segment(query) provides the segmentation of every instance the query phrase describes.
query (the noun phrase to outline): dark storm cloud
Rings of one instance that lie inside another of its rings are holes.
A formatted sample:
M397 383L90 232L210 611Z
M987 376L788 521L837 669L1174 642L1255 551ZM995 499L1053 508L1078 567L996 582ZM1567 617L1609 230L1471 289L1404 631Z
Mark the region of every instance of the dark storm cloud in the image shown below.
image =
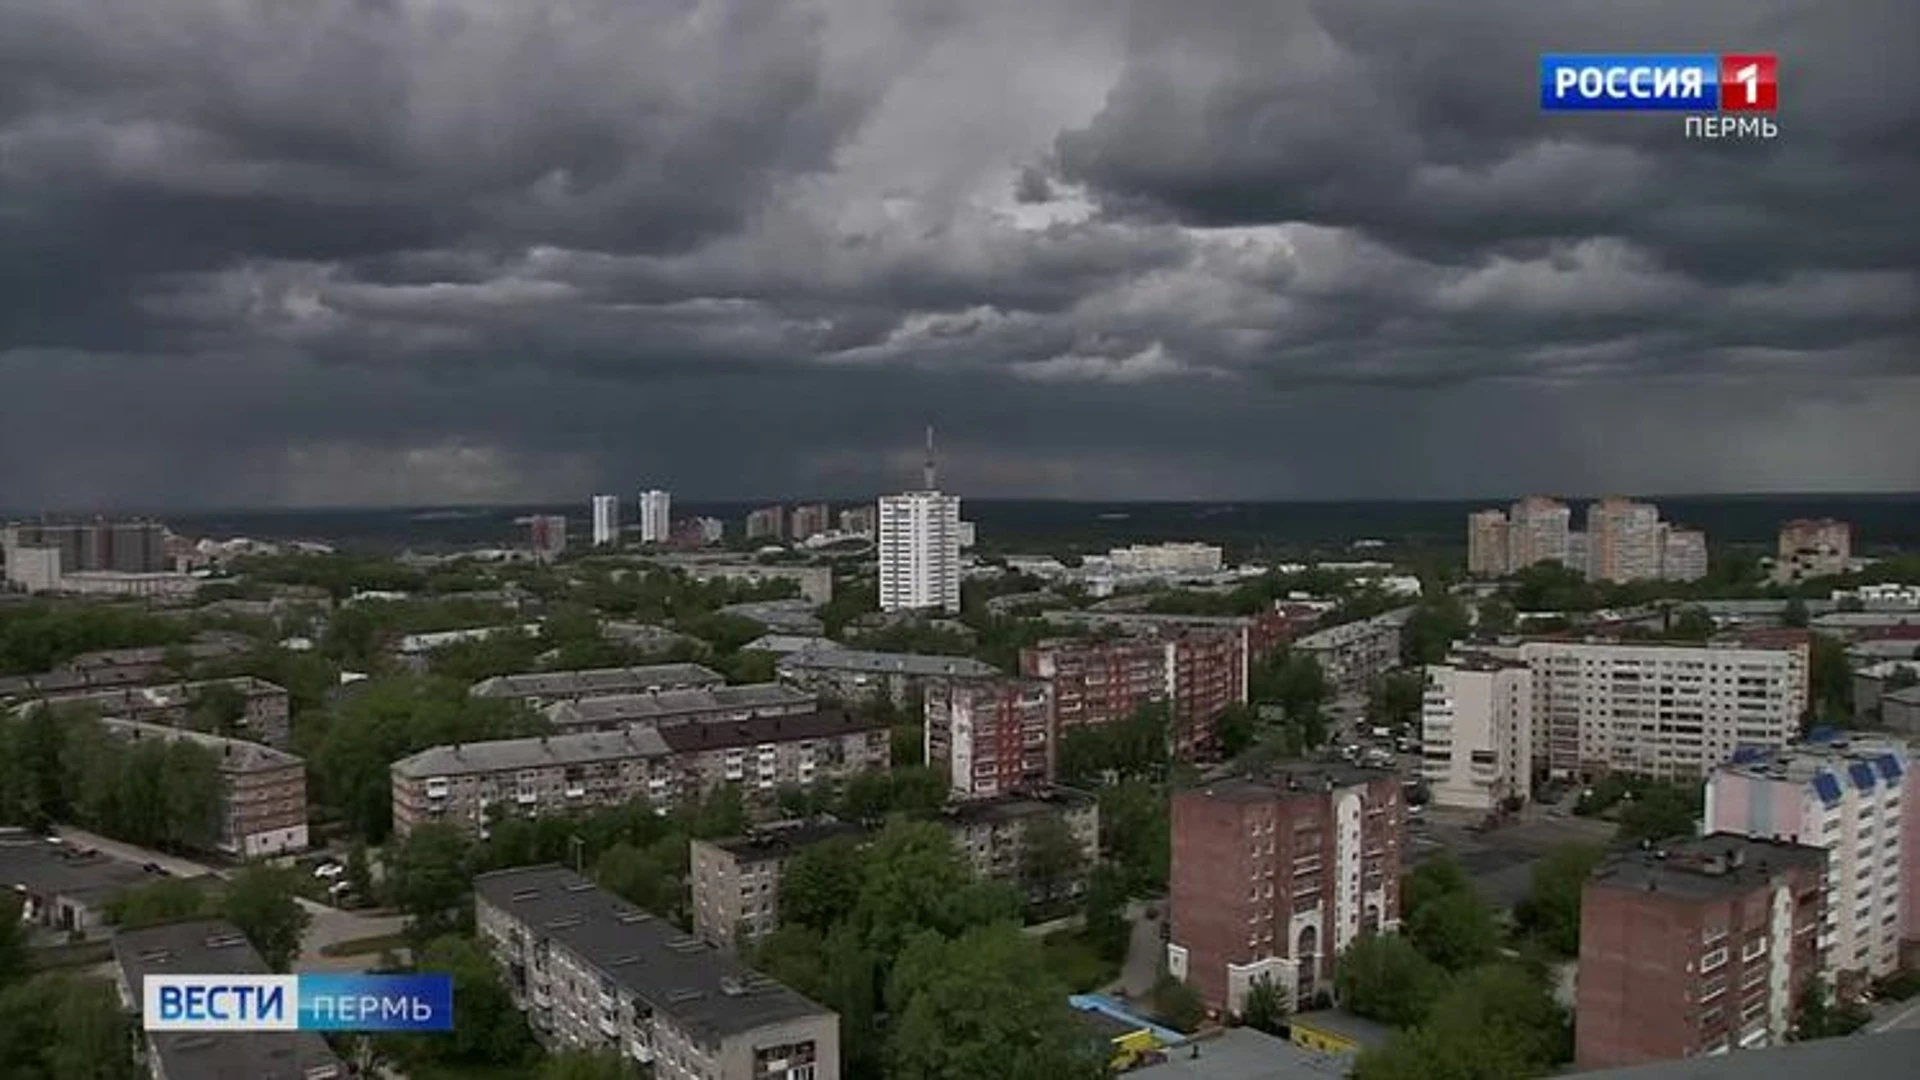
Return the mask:
M1107 0L560 0L0 1L0 463L0 505L346 503L558 498L649 483L705 495L858 494L912 479L920 425L938 420L954 487L975 494L1174 496L1456 494L1524 488L1890 487L1920 482L1920 281L1910 191L1920 190L1913 5L1893 0L1658 3ZM1782 53L1782 136L1774 145L1685 143L1677 118L1541 116L1532 83L1538 51L1739 47Z

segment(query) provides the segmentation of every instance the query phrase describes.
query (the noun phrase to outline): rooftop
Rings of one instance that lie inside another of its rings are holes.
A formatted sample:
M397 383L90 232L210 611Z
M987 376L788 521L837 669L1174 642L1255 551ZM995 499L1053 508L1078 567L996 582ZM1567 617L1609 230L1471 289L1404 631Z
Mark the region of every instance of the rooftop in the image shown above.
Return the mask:
M619 731L535 737L436 746L397 761L390 768L395 776L422 778L488 774L508 770L546 768L640 757L662 757L672 752L657 730L643 727L629 727Z
M742 651L761 651L779 654L787 654L817 649L838 649L843 646L831 639L809 635L768 633L740 647Z
M778 662L781 668L841 671L880 674L902 674L912 676L940 676L985 677L1002 673L990 664L969 657L925 654L892 653L847 649L801 651L784 657Z
M719 720L694 724L680 724L656 729L670 750L677 753L750 746L760 744L824 738L887 729L884 720L839 710L820 710L815 712L749 718L744 720Z
M1694 901L1737 895L1768 885L1779 872L1796 867L1824 868L1827 854L1821 849L1782 841L1762 840L1731 833L1717 833L1704 837L1678 842L1656 851L1642 851L1614 857L1595 870L1589 884L1593 887L1663 893Z
M284 688L249 675L230 678L181 682L152 686L125 686L87 689L46 695L42 700L57 704L73 704L94 703L104 707L145 708L165 708L190 705L198 692L208 687L225 683L248 697L286 694Z
M1817 795L1829 806L1840 804L1846 785L1864 792L1879 786L1898 787L1908 767L1908 755L1904 742L1870 736L1856 738L1816 729L1815 736L1783 748L1750 745L1738 747L1726 765L1718 771L1750 778L1812 785Z
M1190 788L1182 794L1201 793L1207 797L1251 801L1266 801L1294 793L1332 790L1400 778L1392 769L1370 767L1343 762L1286 761L1271 764L1257 770L1237 771L1230 766Z
M1090 807L1096 804L1094 796L1062 787L1028 792L1017 792L953 802L942 809L941 820L956 824L977 824L1012 821L1034 816Z
M1246 1027L1227 1029L1218 1036L1166 1051L1166 1060L1125 1074L1139 1080L1329 1080L1349 1076L1353 1061L1352 1055L1328 1055L1305 1050L1286 1040Z
M816 845L837 839L866 837L871 831L867 827L830 818L769 823L744 836L711 841L711 846L730 854L739 862L753 863L788 858Z
M157 738L168 741L181 740L196 743L214 752L218 757L221 770L225 772L242 773L304 765L303 759L296 755L254 742L176 727L122 719L106 718L99 721L107 730L137 740L143 738Z
M607 695L725 684L724 676L704 666L687 662L644 666L507 675L490 678L474 684L470 691L475 696L501 698Z
M557 728L639 722L657 722L702 714L773 708L792 709L816 704L817 696L777 683L757 683L742 685L724 685L583 698L558 704L548 711L547 717Z
M64 896L90 903L103 902L123 891L164 876L145 870L142 866L98 852L54 842L25 830L0 828L0 889L20 889L37 896Z
M1909 1029L1877 1034L1865 1034L1628 1067L1573 1074L1587 1080L1799 1080L1813 1076L1891 1077L1908 1074L1915 1059L1920 1057L1920 1030Z
M317 1080L348 1075L344 1065L319 1034L312 1032L255 1032L242 1037L194 1032L147 1032L166 1074L175 1077L246 1077L250 1080ZM144 977L149 974L188 973L268 974L267 965L233 924L221 919L197 919L120 932L112 941L115 958L136 1002L140 1001Z
M1373 1046L1386 1042L1394 1032L1388 1026L1353 1014L1340 1009L1321 1009L1297 1014L1291 1019L1293 1023L1350 1039L1364 1046Z
M771 1025L812 1017L831 1017L835 1014L781 984L747 968L735 958L596 887L585 878L563 867L546 865L481 874L473 881L476 898L526 925L534 936L553 940L669 1018L678 1027L710 1043Z

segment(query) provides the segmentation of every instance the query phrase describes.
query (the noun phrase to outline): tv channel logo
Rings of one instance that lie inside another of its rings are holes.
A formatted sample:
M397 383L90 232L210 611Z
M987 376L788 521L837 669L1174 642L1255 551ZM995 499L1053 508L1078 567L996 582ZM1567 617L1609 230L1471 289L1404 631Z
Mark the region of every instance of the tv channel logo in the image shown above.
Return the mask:
M1778 60L1774 54L1545 54L1540 57L1539 77L1541 106L1544 111L1713 113L1718 112L1774 113L1778 100Z
M452 1030L452 976L443 974L401 975L332 974L284 975L146 975L142 990L144 1027L151 1031L304 1031L429 1032Z

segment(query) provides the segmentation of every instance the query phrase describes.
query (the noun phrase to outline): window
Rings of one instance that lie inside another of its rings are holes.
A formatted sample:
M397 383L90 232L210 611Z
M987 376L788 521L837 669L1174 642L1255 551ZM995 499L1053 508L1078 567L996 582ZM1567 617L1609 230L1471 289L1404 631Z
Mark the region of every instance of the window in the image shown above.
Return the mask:
M1728 958L1728 952L1724 946L1710 951L1702 959L1700 969L1702 974L1716 970L1725 964Z

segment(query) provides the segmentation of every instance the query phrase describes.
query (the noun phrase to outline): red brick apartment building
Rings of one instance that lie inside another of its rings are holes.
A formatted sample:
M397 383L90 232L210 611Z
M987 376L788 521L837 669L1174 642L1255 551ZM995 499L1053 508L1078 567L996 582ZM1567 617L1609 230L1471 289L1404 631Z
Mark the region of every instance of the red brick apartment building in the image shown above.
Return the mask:
M925 690L924 735L927 763L947 771L952 791L963 796L985 796L1048 784L1054 773L1055 708L1053 687L1045 680L1000 678L930 682Z
M1052 683L1055 715L1061 733L1082 726L1102 726L1125 718L1148 702L1169 702L1173 713L1173 732L1176 756L1188 758L1204 753L1213 745L1215 720L1232 704L1246 702L1246 651L1239 629L1208 629L1176 627L1115 640L1059 640L1022 650L1021 675Z
M1581 1070L1598 1070L1786 1042L1802 990L1819 969L1826 855L1822 849L1722 833L1684 842L1659 852L1641 852L1617 858L1597 869L1583 892L1576 1016L1576 1063Z
M1174 794L1171 805L1172 850L1168 970L1196 989L1211 1008L1237 1014L1253 981L1266 977L1304 1003L1320 990L1331 990L1335 961L1342 950L1363 934L1397 929L1404 821L1400 778L1392 772L1337 764L1289 763L1257 774L1226 777Z

